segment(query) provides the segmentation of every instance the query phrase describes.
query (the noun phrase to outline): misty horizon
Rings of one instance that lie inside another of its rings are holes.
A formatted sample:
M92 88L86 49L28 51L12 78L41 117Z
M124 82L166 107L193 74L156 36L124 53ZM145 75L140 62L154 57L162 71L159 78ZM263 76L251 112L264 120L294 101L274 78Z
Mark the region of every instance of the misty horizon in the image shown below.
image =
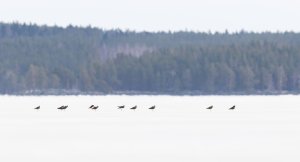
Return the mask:
M274 30L276 31L268 30L257 31L251 30L241 29L233 31L229 30L230 29L218 30L213 30L207 29L209 30L202 30L182 29L174 30L170 29L162 30L157 30L153 31L145 29L143 30L138 30L126 28L117 27L111 28L105 28L100 26L96 26L91 24L85 25L72 24L72 23L66 25L48 24L41 24L34 22L26 22L14 21L8 22L4 21L0 21L1 24L14 24L30 26L47 27L56 27L64 29L71 27L80 28L84 29L85 28L91 28L106 31L118 30L122 32L135 32L140 33L144 32L155 33L176 33L180 32L195 33L217 34L230 34L249 33L259 34L268 33L275 33L273 34L280 33L300 33L300 31L290 30Z
M299 18L300 12L298 9L300 6L300 2L293 0L267 1L251 0L242 1L234 0L221 1L213 0L210 1L200 0L173 1L169 0L162 1L154 0L150 2L144 0L140 1L134 0L119 1L121 0L103 1L89 0L72 2L68 0L62 1L55 0L51 1L44 1L30 0L22 2L13 0L2 2L0 7L1 13L1 21L10 23L15 21L23 23L35 23L39 25L45 25L52 26L56 25L65 27L71 24L84 27L89 25L100 28L107 29L114 29L119 28L123 30L146 31L154 32L159 31L193 31L206 32L204 31L222 32L227 29L230 33L242 30L257 32L262 32L266 31L275 32L291 31L300 32L300 25L297 21Z

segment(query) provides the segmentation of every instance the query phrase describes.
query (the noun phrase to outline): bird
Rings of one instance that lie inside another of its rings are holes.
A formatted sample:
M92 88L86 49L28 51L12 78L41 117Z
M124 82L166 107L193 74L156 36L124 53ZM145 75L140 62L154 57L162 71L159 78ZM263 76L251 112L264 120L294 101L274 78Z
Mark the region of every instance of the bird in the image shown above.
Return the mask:
M69 106L61 106L58 108L57 109L63 110L67 108Z
M212 109L213 107L214 106L210 106L205 109Z
M39 110L40 108L40 106L38 106L33 109Z
M93 105L92 105L88 108L93 108L95 106Z
M135 106L133 107L129 108L133 110L137 109L137 106Z
M155 108L155 104L154 106L152 106L148 109L154 110Z
M230 106L229 110L234 110L235 109L235 105L231 107Z
M93 106L95 107L90 108L95 110L98 109L98 106Z
M118 106L118 109L122 109L125 108L125 105L121 105L123 106Z

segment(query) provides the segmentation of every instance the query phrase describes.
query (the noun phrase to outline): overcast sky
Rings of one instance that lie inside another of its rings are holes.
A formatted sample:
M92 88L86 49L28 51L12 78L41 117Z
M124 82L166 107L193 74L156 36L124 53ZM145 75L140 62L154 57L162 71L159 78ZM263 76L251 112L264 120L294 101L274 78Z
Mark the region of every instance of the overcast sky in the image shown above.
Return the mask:
M41 24L65 26L69 24L84 26L90 25L107 29L116 28L135 30L139 31L144 30L150 31L167 30L178 31L176 30L213 31L225 31L226 28L230 31L237 31L243 29L250 31L285 31L287 30L300 31L300 0L0 0L0 21L5 22L11 22L15 21L22 22L29 22Z

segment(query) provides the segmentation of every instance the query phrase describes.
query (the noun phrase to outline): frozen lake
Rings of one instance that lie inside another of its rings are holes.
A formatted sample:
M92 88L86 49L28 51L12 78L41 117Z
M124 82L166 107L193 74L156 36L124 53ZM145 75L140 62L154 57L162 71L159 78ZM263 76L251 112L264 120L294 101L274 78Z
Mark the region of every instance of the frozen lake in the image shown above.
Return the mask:
M56 97L52 96L38 97L24 97L0 96L0 161L7 162L116 162L122 161L127 162L265 162L269 161L276 162L300 162L299 152L300 144L300 96L288 95L284 96L171 96L78 96ZM55 109L62 105L69 105L68 109L63 112ZM92 104L99 105L99 109L95 111L87 108ZM117 105L124 105L128 106L123 110L118 110ZM155 104L157 108L153 112L147 108ZM237 105L236 111L227 110L233 105ZM127 108L138 105L138 109L134 111ZM205 108L211 105L215 105L211 111ZM32 109L41 104L41 110Z

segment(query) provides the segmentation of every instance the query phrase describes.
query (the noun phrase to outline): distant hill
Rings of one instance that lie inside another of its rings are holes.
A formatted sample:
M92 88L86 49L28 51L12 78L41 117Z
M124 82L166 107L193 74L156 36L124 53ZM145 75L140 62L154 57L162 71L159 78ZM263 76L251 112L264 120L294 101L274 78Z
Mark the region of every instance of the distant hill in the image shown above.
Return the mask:
M65 28L59 27L38 26L33 24L5 23L0 23L0 94L28 94L35 93L40 94L69 92L79 94L94 93L128 93L182 94L231 94L240 93L244 94L269 93L300 93L300 34L291 32L279 33L255 33L242 31L237 33L218 33L176 32L143 32L97 29L99 28L69 26Z

